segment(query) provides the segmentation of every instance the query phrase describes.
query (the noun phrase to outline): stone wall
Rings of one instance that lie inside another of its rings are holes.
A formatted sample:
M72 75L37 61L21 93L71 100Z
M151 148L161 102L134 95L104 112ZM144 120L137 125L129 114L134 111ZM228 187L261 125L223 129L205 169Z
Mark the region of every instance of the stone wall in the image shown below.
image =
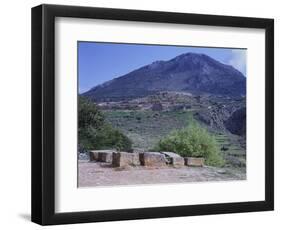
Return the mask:
M186 157L184 158L177 154L172 152L148 152L138 153L120 152L116 152L112 150L93 150L89 152L90 161L96 161L100 162L111 163L113 167L139 166L139 165L143 166L152 167L160 167L170 165L176 167L181 167L185 165L188 166L195 166L200 167L204 166L204 158Z

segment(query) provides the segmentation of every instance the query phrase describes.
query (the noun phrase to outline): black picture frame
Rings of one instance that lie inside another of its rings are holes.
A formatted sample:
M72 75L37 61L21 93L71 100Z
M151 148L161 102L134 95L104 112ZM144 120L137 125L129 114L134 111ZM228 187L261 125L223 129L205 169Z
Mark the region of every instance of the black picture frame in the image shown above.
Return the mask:
M54 5L40 5L32 8L32 207L31 211L33 222L43 225L64 224L107 221L125 220L149 218L157 218L214 214L260 211L274 210L274 20L270 19L192 14L118 9L85 7ZM266 124L265 170L265 201L195 205L129 209L64 213L55 213L55 90L55 48L54 44L55 30L55 17L63 17L119 20L145 22L204 25L249 28L258 28L265 29L265 77L266 102L265 109Z

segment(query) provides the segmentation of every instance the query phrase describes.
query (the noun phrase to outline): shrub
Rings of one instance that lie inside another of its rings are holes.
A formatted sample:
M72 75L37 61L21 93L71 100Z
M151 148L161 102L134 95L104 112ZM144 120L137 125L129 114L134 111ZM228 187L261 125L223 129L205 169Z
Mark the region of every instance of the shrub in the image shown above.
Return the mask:
M160 140L156 148L159 151L170 151L175 152L184 157L204 157L207 165L218 166L222 166L224 163L223 158L221 157L217 143L213 136L210 135L207 130L201 127L195 122L191 122L189 126L179 130L173 131L166 137Z
M86 150L95 149L103 149L114 148L118 150L126 151L130 151L132 147L132 143L130 139L118 130L113 128L110 124L105 124L98 130L91 127L82 130L84 131L80 133L79 141L80 147Z

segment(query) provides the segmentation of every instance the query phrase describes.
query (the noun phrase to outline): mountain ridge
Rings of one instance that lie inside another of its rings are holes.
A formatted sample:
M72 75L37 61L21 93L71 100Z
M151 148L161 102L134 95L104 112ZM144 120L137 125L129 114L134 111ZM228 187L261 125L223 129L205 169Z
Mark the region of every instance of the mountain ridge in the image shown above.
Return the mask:
M184 53L173 58L167 61L155 61L148 65L143 66L124 75L118 77L92 88L81 95L96 101L118 101L131 99L151 95L161 91L175 91L191 93L197 95L204 94L234 96L244 96L246 93L246 78L242 73L233 67L222 63L204 54L192 53Z

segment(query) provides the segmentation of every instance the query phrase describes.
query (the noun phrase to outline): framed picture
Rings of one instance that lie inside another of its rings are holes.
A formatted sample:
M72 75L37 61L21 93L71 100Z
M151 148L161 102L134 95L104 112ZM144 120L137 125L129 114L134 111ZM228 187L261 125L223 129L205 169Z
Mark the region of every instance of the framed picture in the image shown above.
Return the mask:
M185 216L273 210L274 200L274 21L270 19L176 13L71 6L42 5L32 8L32 221L42 225Z

